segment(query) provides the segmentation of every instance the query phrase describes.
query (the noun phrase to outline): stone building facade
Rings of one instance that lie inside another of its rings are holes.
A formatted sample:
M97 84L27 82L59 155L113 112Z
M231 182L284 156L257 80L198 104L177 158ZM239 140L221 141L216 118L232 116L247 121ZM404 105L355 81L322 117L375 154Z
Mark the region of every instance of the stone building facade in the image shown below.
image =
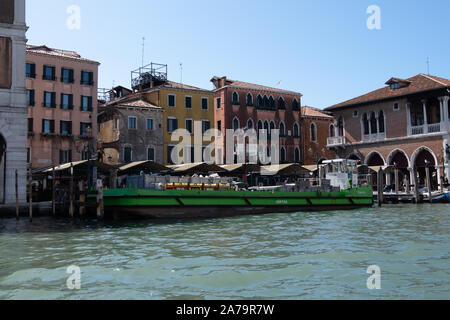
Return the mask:
M26 159L27 155L26 148L27 133L26 129L27 121L25 78L26 30L25 11L25 0L1 0L0 5L0 203L10 204L16 202L15 187L15 172L18 172L19 201L26 201Z
M103 162L113 165L122 165L130 162L150 160L162 164L164 159L163 126L164 109L150 103L139 94L131 94L123 98L112 101L104 105L99 107L99 113L98 118L99 130L98 139L102 142L103 156Z
M425 184L425 168L429 166L432 172L434 186L440 185L450 175L447 148L449 143L450 125L449 110L450 88L450 80L428 75L420 74L408 79L391 78L384 87L364 95L330 107L326 109L334 114L336 120L330 134L328 141L328 147L337 152L340 157L356 159L369 166L393 166L399 169L402 175L401 179L407 179L412 183L414 178L413 173L416 169L421 187ZM386 183L392 185L392 177L388 175Z
M28 160L33 168L40 168L53 166L73 161L86 160L89 156L93 159L97 142L97 94L98 72L99 63L82 57L76 52L39 46L27 46L26 63L26 78L28 117L28 141L27 146Z

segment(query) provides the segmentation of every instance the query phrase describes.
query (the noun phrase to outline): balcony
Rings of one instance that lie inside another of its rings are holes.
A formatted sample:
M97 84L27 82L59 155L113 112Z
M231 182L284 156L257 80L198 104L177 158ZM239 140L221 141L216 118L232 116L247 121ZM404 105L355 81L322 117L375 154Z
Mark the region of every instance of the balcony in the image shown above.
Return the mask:
M375 133L373 134L365 135L364 134L362 142L374 142L381 141L386 139L386 133Z
M329 148L332 147L336 147L345 145L346 140L345 137L329 137L327 140L327 145Z
M428 127L428 133L437 133L441 132L441 128L440 123L435 123L437 124L429 124Z
M418 126L411 126L410 136L418 135L421 135L429 133L439 133L446 130L445 125L442 127L441 123L435 123L433 124L429 124Z

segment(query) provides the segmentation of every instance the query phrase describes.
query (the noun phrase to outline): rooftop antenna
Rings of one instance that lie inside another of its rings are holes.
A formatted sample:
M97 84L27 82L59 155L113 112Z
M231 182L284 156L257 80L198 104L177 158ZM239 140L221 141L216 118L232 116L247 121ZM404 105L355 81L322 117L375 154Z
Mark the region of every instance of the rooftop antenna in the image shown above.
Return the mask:
M142 63L141 65L143 69L144 66L144 62L145 46L145 37L143 37L142 40Z
M180 63L180 82L182 85L183 81L183 65L184 64Z
M427 74L430 75L430 60L428 56L427 59Z

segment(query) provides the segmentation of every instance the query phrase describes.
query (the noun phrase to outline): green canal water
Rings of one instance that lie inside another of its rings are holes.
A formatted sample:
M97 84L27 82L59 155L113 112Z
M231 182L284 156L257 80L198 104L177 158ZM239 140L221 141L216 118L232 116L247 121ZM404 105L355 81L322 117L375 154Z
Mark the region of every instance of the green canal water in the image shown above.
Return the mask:
M145 221L133 222L104 222L43 218L36 219L31 225L27 220L0 219L0 299L450 299L450 205L424 205L399 205L351 211L312 213L278 214L211 220L160 222ZM67 268L72 265L79 266L81 271L81 290L69 290L66 284ZM381 270L381 290L367 289L367 267L377 265Z

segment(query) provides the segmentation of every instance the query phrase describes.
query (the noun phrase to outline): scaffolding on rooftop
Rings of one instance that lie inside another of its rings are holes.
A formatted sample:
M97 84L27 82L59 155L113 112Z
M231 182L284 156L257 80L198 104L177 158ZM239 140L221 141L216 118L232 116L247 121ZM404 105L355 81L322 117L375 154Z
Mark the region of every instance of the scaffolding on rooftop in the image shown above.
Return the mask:
M145 89L163 84L167 81L167 64L150 63L150 64L139 68L131 72L131 84L133 91L139 91Z

